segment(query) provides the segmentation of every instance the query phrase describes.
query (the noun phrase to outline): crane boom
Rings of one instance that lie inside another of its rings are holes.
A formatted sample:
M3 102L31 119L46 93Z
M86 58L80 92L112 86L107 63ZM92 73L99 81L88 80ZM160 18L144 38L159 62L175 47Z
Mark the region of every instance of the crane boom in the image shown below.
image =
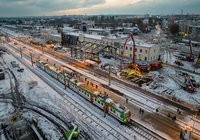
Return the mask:
M134 65L135 63L135 45L136 47L134 38L133 34L129 34L124 43L123 49L121 53L121 60L120 71L122 71L122 66L124 57L124 53L126 45L128 40L131 39L133 43L133 49L132 50L133 52L132 57L133 55L132 62Z

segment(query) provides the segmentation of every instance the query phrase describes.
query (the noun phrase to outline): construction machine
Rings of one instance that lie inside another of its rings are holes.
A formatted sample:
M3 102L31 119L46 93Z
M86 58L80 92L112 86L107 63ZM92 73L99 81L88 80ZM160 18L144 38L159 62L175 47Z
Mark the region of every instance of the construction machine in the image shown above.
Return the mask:
M163 67L163 65L162 61L157 61L151 64L150 65L150 70L157 70Z
M185 65L181 62L177 60L175 60L174 63L179 66L183 66Z
M189 44L190 50L190 54L185 56L186 57L181 57L180 59L185 61L194 62L194 59L192 49L192 43L190 39Z
M194 67L199 68L200 68L200 51L198 57L198 58L194 65Z
M133 55L132 63L129 63L130 66L134 66L132 67L135 68L137 67L135 63L135 45L136 47L134 38L133 34L129 34L127 38L124 43L123 50L121 52L121 60L120 71L122 71L122 66L124 58L124 53L126 46L127 43L130 38L131 40L133 43L132 42L133 46L133 50L132 48L133 52L131 53L133 53L132 57Z

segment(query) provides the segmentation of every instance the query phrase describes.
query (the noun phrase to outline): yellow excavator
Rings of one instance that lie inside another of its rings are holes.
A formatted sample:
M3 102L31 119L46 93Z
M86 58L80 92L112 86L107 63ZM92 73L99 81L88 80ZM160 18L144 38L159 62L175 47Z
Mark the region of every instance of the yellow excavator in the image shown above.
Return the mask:
M194 67L200 68L200 53L199 51L199 55L197 60L195 64L194 63Z

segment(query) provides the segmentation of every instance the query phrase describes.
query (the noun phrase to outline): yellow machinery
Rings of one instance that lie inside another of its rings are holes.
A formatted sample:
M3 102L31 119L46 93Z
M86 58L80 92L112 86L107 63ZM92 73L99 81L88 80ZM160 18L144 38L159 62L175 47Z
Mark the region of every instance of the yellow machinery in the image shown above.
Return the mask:
M200 53L199 51L199 55L197 60L195 64L194 63L194 67L195 67L199 68L200 66Z

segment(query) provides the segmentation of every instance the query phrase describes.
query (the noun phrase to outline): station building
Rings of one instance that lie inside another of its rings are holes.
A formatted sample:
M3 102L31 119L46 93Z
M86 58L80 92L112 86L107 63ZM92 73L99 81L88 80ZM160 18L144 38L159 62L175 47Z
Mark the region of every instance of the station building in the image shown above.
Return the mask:
M111 35L105 36L101 35L87 34L80 32L68 32L63 34L63 36L62 41L63 45L70 45L79 49L83 49L81 50L86 51L89 53L92 53L96 55L97 55L101 52L106 52L110 51L109 53L119 58L123 52L124 50L124 58L131 60L132 60L133 56L133 42L128 40L125 47L124 46L124 42L127 37L127 35ZM150 62L158 60L160 56L160 48L157 44L147 43L141 40L137 39L135 39L136 48L135 53L136 60Z

